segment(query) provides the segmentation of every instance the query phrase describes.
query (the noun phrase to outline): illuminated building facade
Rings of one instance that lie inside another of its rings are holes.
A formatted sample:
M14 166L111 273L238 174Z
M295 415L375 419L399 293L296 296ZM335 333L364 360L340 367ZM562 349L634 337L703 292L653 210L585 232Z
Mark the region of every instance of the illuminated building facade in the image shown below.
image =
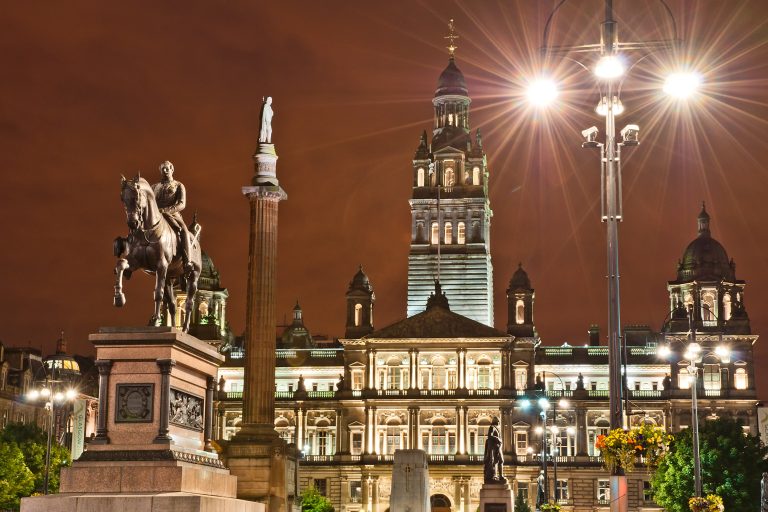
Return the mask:
M492 277L489 243L488 171L479 136L469 137L469 98L463 77L452 57L440 78L434 102L436 122L431 145L423 134L413 165L412 236L408 280L408 317L378 330L374 325L375 294L372 282L361 267L351 279L346 296L345 335L339 339L311 335L297 303L292 320L278 335L275 427L284 439L297 445L303 453L299 478L303 488L314 484L340 512L387 512L390 501L393 453L400 448L419 448L428 452L433 510L474 512L478 507L485 437L493 416L501 419L506 474L515 492L534 504L542 456L542 426L548 427L550 493L570 512L609 510L609 479L594 441L608 430L608 351L594 325L579 345L543 346L534 324L535 293L529 277L521 265L509 280L507 329L503 332L493 328ZM675 280L668 283L671 313L659 333L645 326L625 326L627 424L649 423L677 431L691 425L690 386L683 349L694 334L701 349L699 388L701 420L724 416L742 419L745 428L757 433L756 397L752 347L755 342L744 305L744 281L736 280L734 264L710 232L708 214L702 209L697 237L686 249ZM227 362L221 369L216 435L223 444L236 432L242 417L243 350L237 340L227 346ZM662 511L653 501L647 468L640 466L629 475L629 504L632 511ZM666 359L658 355L662 345L670 348ZM548 406L543 417L539 404L546 397ZM438 247L441 267L437 283Z

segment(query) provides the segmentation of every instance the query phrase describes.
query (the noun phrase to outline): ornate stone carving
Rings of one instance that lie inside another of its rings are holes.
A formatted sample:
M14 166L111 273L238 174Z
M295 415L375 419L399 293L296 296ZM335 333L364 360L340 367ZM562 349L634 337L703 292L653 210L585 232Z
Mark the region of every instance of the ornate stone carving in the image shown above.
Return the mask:
M194 430L202 431L204 423L203 406L204 402L203 398L195 396L185 392L171 388L170 409L170 423L182 427Z
M153 408L154 384L150 383L145 384L118 384L116 387L116 394L115 423L153 422Z

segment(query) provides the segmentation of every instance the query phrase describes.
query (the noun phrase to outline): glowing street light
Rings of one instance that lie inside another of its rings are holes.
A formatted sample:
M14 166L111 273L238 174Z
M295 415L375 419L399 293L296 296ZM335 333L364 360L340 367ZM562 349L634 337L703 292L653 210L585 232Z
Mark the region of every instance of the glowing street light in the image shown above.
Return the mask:
M606 97L603 97L598 104L595 109L597 114L604 117L608 115L609 111L608 101ZM614 96L612 100L612 110L614 115L621 115L624 111L624 107L621 101L615 96Z
M596 76L603 79L612 80L621 77L625 71L625 66L620 57L616 55L605 55L599 59L594 70Z
M549 105L554 102L558 95L558 91L556 83L549 79L539 79L530 83L527 92L528 101L533 105L537 107L544 107Z
M686 99L696 93L701 83L701 77L697 73L689 72L671 73L667 78L664 85L663 90L666 94L679 99Z

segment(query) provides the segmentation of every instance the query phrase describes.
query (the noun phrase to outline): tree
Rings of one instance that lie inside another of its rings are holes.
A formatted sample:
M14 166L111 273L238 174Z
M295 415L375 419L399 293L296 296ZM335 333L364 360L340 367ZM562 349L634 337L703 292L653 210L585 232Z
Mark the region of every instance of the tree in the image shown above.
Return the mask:
M47 433L39 427L31 424L9 423L0 433L0 444L15 443L23 455L24 463L34 478L34 488L43 492L45 472L45 459L47 439ZM61 467L69 465L70 461L69 451L54 440L51 445L49 484L48 488L49 492L58 492Z
M514 505L515 512L531 512L530 506L529 506L522 493L518 492Z
M723 498L725 510L751 510L760 500L760 483L762 472L768 471L768 463L765 459L768 449L761 444L759 437L745 434L740 422L725 418L704 422L700 429L700 451L703 495L716 494ZM669 453L661 462L652 479L654 501L670 512L689 512L688 501L694 494L694 478L692 436L691 429L686 429L676 434Z
M301 493L301 508L302 512L334 512L334 509L330 501L313 487L309 487Z
M2 442L0 445L0 509L4 510L8 509L17 510L20 505L20 499L30 495L34 488L34 479L32 474L25 464L22 452L15 442Z

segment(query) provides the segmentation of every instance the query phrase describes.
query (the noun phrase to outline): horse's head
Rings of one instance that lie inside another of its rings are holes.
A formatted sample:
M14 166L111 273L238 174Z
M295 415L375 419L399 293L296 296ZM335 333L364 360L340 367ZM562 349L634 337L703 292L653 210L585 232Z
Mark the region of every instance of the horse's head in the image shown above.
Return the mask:
M130 229L135 230L142 226L147 206L146 194L142 193L141 182L143 181L139 174L133 180L122 177L121 182L121 198L126 212L127 222Z

